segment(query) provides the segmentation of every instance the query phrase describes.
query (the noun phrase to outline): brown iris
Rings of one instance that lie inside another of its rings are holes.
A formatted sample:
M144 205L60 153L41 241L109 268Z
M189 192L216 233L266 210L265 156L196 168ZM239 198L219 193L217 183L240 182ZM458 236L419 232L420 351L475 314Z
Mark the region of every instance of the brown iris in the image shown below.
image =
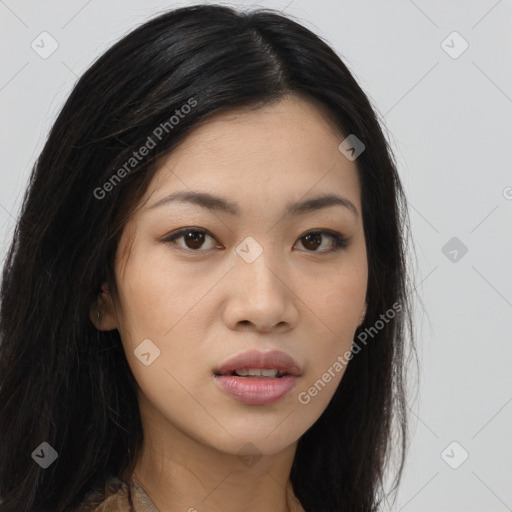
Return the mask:
M200 249L204 242L205 233L200 232L196 231L190 231L184 235L184 238L185 242L189 248L194 249ZM192 245L188 244L192 243Z
M303 244L306 248L311 249L316 249L320 244L321 246L321 240L322 234L320 233L312 233L305 235L303 238ZM310 240L314 240L313 244L313 247L308 247L308 243L312 241Z

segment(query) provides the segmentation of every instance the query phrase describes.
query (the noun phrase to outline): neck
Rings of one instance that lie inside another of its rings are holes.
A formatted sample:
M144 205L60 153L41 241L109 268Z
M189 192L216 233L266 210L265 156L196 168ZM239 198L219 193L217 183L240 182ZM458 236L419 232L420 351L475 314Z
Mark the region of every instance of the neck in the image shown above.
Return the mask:
M236 512L240 510L247 512L259 512L263 510L271 510L277 512L305 512L294 495L289 476L296 448L296 443L277 454L262 456L258 459L252 459L218 451L210 447L202 445L184 435L173 438L171 443L166 435L166 444L150 436L145 437L142 451L131 479L143 488L160 512L169 512L207 510L211 512Z

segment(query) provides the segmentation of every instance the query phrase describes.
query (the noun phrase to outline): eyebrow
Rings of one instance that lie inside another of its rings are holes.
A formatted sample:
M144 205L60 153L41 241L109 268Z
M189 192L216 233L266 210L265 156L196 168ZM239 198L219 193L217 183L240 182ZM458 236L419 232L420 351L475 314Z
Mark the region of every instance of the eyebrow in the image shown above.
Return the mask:
M240 215L240 209L237 203L229 201L221 197L204 192L186 191L177 191L159 200L149 207L150 209L176 202L190 203L212 211L220 211L234 215ZM325 194L318 197L288 204L285 209L284 215L291 215L296 216L329 207L336 206L340 206L349 210L357 217L359 216L358 211L354 204L346 198L336 194Z

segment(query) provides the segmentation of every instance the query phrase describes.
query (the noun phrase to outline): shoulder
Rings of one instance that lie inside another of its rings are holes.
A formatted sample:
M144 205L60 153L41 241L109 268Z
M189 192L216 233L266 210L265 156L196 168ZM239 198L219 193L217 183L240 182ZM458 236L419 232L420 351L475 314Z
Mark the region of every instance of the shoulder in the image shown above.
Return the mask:
M111 477L106 481L103 489L93 491L89 493L73 512L158 512L155 506L142 488L134 482L126 482L116 477Z

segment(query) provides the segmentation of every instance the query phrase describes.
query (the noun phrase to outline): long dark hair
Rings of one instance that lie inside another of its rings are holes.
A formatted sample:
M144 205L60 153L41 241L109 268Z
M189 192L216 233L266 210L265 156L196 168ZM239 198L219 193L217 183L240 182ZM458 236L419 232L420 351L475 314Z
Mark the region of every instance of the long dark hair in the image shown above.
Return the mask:
M369 269L367 316L355 335L378 331L351 361L332 400L318 421L300 438L291 473L294 492L307 512L374 511L385 498L384 477L394 440L399 454L393 492L400 482L407 444L406 345L413 338L411 296L407 259L408 221L406 202L392 154L370 102L345 65L327 43L297 22L268 8L244 13L222 5L193 5L161 14L128 34L104 54L80 78L58 116L32 172L2 274L0 321L0 479L3 512L66 511L77 505L87 492L101 488L110 475L130 474L141 448L142 430L136 395L137 385L126 360L118 331L98 331L88 316L105 280L115 289L113 266L115 252L124 224L149 185L159 159L212 114L239 108L259 108L294 94L323 107L343 137L354 133L366 149L356 160L362 191L362 208ZM57 452L58 459L45 470L37 463L34 452L45 441ZM133 166L133 152L144 145L151 134L156 146ZM375 323L394 305L399 305L393 318L376 330Z

